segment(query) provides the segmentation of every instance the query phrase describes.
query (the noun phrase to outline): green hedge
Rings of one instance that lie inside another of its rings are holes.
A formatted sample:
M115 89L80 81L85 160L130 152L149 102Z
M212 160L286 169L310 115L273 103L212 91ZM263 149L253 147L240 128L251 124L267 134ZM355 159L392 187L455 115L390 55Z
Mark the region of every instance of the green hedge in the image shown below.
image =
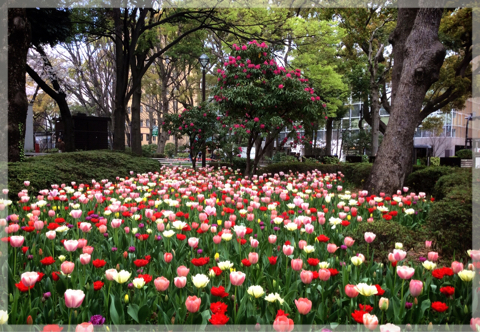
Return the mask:
M469 189L471 196L472 184L472 168L453 168L454 172L445 175L439 178L436 182L434 186L433 195L436 200L443 200L453 188L458 187Z
M473 150L467 149L463 149L458 151L457 150L456 156L462 159L472 159L473 156L472 151Z
M397 242L403 243L403 250L408 251L428 239L427 232L424 228L420 228L414 231L409 229L397 222L380 220L372 223L364 222L359 223L357 230L349 230L346 235L352 237L356 242L356 251L362 253L366 256L367 250L367 244L364 239L365 232L372 232L377 235L375 239L369 246L369 254L374 253L375 258L387 264L388 264L388 253L391 252Z
M430 166L417 171L412 172L407 178L404 185L412 191L419 192L424 192L429 195L433 194L434 190L435 184L442 176L450 174L456 171L454 167L440 166Z
M466 250L472 249L472 194L471 187L455 186L449 190L445 198L434 204L427 217L427 222L429 223L437 242L437 246L441 251L442 255L449 255L456 254L456 260L460 260L459 257L466 258ZM475 228L479 227L474 224ZM473 231L478 233L477 230Z
M60 153L43 156L29 158L24 162L8 163L8 186L10 193L14 196L21 190L25 188L23 182L26 180L30 181L29 191L37 194L39 190L51 188L51 184L69 184L73 181L80 183L91 183L92 178L99 182L103 179L115 180L117 176L121 177L130 176L129 172L142 173L159 171L161 166L159 162L149 158L141 157L137 157L124 153L107 150L101 150L97 151L92 151L65 153Z

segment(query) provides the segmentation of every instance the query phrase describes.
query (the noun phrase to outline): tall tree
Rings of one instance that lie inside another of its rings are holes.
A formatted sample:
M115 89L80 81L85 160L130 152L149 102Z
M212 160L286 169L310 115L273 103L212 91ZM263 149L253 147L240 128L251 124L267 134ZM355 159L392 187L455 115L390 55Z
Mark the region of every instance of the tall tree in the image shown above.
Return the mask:
M431 85L438 80L441 67L445 58L446 50L440 41L438 34L443 10L436 8L400 8L396 27L390 38L393 47L394 63L392 85L392 105L389 122L382 145L380 148L371 173L364 188L374 193L382 191L389 194L393 193L403 185L405 178L411 167L413 139L418 120L420 110L426 94ZM397 55L403 53L403 58Z
M73 31L70 16L70 10L66 9L36 8L28 8L27 14L32 26L32 31L31 48L38 52L39 66L35 69L26 63L26 71L31 77L41 88L46 93L57 102L60 112L64 128L64 138L66 151L74 151L75 147L74 126L73 121L67 100L67 95L62 85L58 75L47 55L44 47L48 46L52 47L61 42L65 42L71 38Z
M25 125L27 114L28 104L25 87L26 87L26 67L27 55L30 44L30 24L27 18L27 14L26 9L16 8L8 9L8 108L8 161L20 161L20 152L23 146L25 137Z

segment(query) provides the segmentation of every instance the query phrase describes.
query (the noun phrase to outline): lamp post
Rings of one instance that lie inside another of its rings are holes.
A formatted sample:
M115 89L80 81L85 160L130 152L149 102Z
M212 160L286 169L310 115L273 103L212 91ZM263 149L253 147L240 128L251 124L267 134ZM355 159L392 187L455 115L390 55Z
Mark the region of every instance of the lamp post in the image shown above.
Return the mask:
M206 74L206 67L209 63L209 58L206 54L202 54L199 58L200 65L201 63L203 77L202 82L202 102L205 102L206 97L205 92L206 94L206 84L205 80ZM204 147L202 153L202 167L206 167L206 147Z
M469 120L470 122L473 118L472 119L472 114L471 114L467 117L464 118L467 120L466 127L465 144L464 149L467 149L468 134L468 130Z

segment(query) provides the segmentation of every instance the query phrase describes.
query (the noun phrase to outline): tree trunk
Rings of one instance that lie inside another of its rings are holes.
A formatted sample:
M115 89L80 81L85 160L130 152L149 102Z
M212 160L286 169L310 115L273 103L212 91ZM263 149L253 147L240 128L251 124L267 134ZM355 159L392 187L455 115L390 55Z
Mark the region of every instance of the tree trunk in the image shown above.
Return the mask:
M379 125L380 119L379 108L379 90L377 85L371 83L371 105L372 127L372 132L371 130L372 137L372 149L371 153L375 157L378 151L379 143Z
M8 161L20 161L20 152L23 151L25 135L25 126L28 108L28 102L26 94L26 65L31 33L29 24L27 20L26 9L17 8L13 9L8 9ZM22 125L23 131L19 130Z
M124 50L122 37L123 35L124 23L121 18L120 8L114 8L113 13L115 24L115 59L116 65L115 92L114 127L113 150L121 151L125 151L125 135L126 113L126 94L128 83L128 60L126 56L126 49Z
M142 155L142 151L140 123L140 117L141 99L142 93L140 85L134 92L132 97L131 112L131 140L132 154L140 156Z
M332 118L328 118L326 122L326 142L325 155L329 156L330 154L331 156L331 146L332 138L333 124L333 120Z
M54 98L57 103L59 107L60 112L62 121L64 125L64 132L65 152L75 152L75 131L73 119L66 99L66 95L64 93L60 93L56 98Z
M411 166L414 133L424 98L428 88L439 78L439 72L445 58L446 52L438 37L438 32L443 10L439 8L419 8L416 16L400 14L405 9L400 7L396 33L393 34L394 54L404 53L404 60L402 64L395 61L394 66L402 66L401 70L396 67L394 72L401 72L399 82L396 82L396 96L383 142L379 150L370 175L365 185L365 189L372 193L384 192L389 195L402 187L407 174ZM408 33L408 29L402 29L406 25L411 25L414 19L414 24L407 38L402 34ZM406 40L402 50L402 43L395 42L402 39Z

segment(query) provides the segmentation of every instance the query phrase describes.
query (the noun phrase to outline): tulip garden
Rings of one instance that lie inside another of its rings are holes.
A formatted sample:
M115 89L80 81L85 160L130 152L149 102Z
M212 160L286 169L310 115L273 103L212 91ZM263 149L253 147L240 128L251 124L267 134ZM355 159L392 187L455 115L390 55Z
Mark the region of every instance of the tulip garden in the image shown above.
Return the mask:
M374 261L375 254L369 245L376 240L376 233L366 233L345 237L346 230L355 230L360 223L380 223L389 220L405 224L421 224L434 200L422 193L414 193L402 187L395 195L345 190L342 174L323 174L318 171L306 174L265 174L249 179L230 169L192 169L163 167L159 173L132 174L124 178L93 180L89 183L60 183L36 192L29 189L28 180L16 200L8 200L8 190L3 190L1 229L3 242L8 242L8 311L0 311L0 323L47 325L75 324L78 330L89 330L100 325L153 324L173 328L177 325L193 324L198 326L246 324L281 331L291 331L295 326L306 325L333 330L339 325L350 325L367 330L400 331L400 325L469 326L475 331L480 325L480 318L471 318L477 309L478 297L472 290L478 286L477 263L480 258L480 251L469 250L469 259L440 264L438 254L431 247L423 260L409 259L400 239L390 244L389 265ZM367 243L367 251L359 252L357 248L360 242ZM430 248L432 239L425 239L425 247Z

